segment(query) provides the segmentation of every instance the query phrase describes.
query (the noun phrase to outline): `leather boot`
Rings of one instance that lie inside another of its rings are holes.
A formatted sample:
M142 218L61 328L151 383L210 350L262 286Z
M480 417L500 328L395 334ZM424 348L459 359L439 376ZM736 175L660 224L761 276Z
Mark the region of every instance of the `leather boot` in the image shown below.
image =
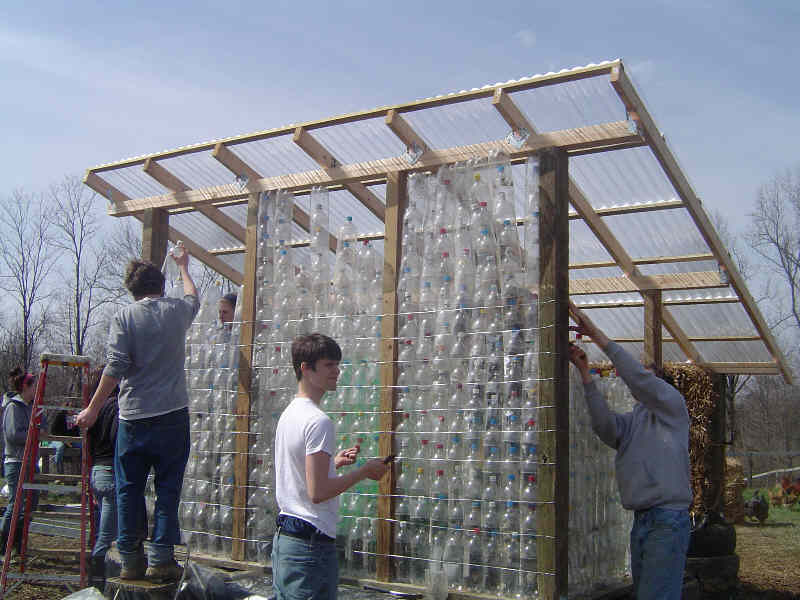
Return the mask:
M90 557L89 570L89 585L94 587L102 593L104 592L105 582L105 557L95 556Z

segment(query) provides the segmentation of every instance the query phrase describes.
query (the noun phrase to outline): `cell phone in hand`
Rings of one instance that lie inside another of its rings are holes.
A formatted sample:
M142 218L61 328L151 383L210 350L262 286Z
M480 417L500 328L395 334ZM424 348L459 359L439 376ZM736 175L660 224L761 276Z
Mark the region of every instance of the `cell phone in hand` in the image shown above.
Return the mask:
M383 462L388 465L389 464L395 460L396 456L397 455L389 455L384 458Z

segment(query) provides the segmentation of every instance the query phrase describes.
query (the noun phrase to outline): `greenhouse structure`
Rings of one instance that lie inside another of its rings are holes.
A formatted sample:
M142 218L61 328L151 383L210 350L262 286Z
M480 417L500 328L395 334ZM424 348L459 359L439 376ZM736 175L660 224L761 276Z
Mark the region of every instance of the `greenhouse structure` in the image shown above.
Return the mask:
M192 449L182 495L181 526L193 554L268 565L275 514L272 433L296 386L289 347L295 335L317 331L333 336L343 348L339 389L327 395L322 406L334 418L341 447L359 445L362 457L398 455L393 469L379 484L362 483L341 496L337 544L342 578L390 582L394 589L437 588L458 596L557 598L598 593L625 580L629 515L621 508L614 481L613 454L595 439L567 359L570 298L623 347L649 361L701 369L719 388L728 374L778 374L790 380L790 369L736 266L619 59L396 105L188 146L90 168L84 183L108 200L109 215L142 220L144 258L163 264L170 244L181 240L192 256L241 289L232 327L216 323L217 289L213 285L187 338L187 382L191 397ZM623 411L632 401L626 387L611 375L600 382L611 404ZM601 364L604 355L586 340L590 360ZM724 448L716 444L714 465L724 461Z

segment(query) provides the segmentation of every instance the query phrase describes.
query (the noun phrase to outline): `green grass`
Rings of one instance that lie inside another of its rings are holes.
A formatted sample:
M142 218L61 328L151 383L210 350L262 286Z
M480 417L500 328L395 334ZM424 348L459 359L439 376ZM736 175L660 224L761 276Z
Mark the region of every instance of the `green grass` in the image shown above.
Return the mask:
M768 521L778 521L800 526L800 500L793 505L787 506L774 506L770 505L769 516ZM745 502L751 499L756 492L760 493L763 496L769 501L769 496L767 492L767 488L745 488L743 491L743 498Z

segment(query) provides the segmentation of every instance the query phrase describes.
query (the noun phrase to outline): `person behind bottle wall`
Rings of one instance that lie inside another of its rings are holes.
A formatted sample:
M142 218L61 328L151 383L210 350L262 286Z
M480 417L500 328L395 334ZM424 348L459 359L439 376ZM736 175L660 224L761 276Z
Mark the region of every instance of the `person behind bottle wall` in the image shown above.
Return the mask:
M186 251L171 256L180 269L184 288L184 298L164 297L165 279L159 268L147 261L132 260L126 269L125 284L135 301L121 309L113 318L109 331L107 363L89 406L78 415L77 422L82 428L94 425L109 394L119 384L119 418L114 461L119 535L117 544L122 564L121 579L141 579L143 575L155 582L177 579L181 572L174 559L174 545L180 541L178 510L182 483L189 452L189 402L184 373L185 335L197 313L199 306L197 290L188 270L189 255ZM146 574L140 515L144 506L144 496L148 473L153 468L156 494L153 531Z
M388 465L380 458L368 460L360 467L337 476L336 470L355 463L360 448L354 446L335 453L336 437L334 423L319 405L326 392L336 390L342 352L336 341L327 336L316 333L295 338L292 345L292 361L298 383L297 394L280 416L275 435L276 496L279 508L272 552L273 585L277 600L335 600L337 596L338 572L336 541L339 495L366 478L378 481L388 471Z
M689 417L685 399L662 372L652 366L645 368L618 344L612 341L581 311L571 304L570 309L577 326L573 328L581 335L587 336L605 352L630 390L636 402L632 411L624 414L611 411L592 378L585 352L575 344L570 345L569 358L581 374L593 430L604 443L617 451L615 461L617 482L623 507L634 511L634 522L630 535L631 565L636 600L662 599L680 600L690 533L689 507L692 501L688 444L689 432Z

